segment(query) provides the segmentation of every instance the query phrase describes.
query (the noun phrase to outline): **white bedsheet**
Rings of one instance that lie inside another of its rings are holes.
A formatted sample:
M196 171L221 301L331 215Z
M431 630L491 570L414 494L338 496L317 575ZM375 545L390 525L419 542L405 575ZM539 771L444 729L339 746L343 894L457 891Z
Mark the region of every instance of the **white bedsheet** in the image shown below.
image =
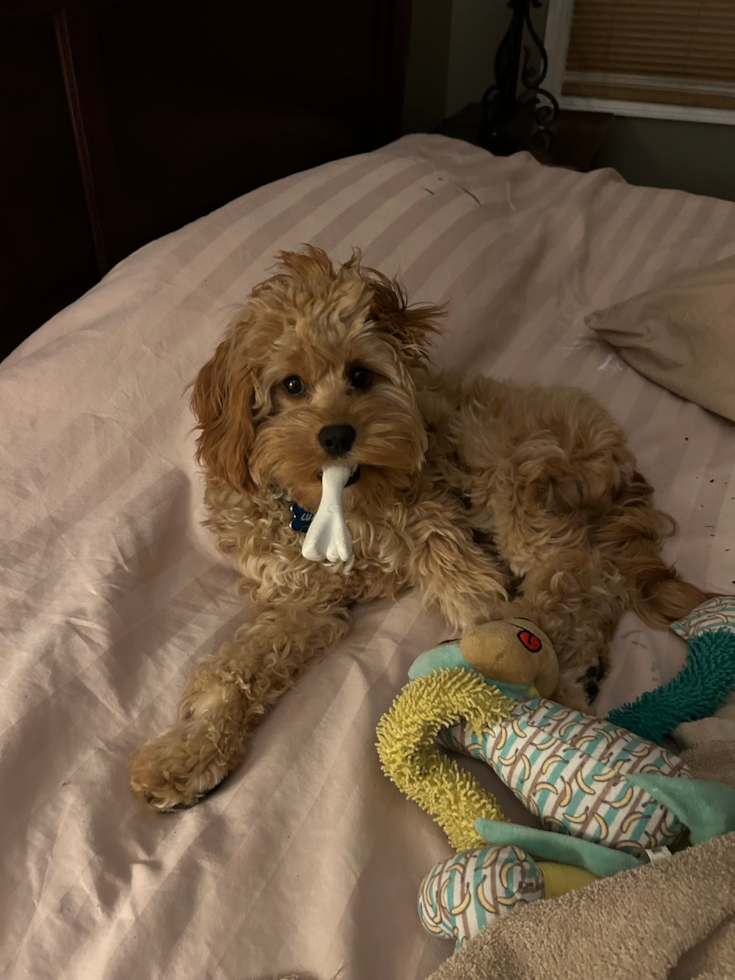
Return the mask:
M585 175L543 168L525 153L503 159L441 136L411 136L372 154L342 160L261 188L130 256L91 291L33 335L0 366L0 658L0 975L31 980L252 980L298 971L325 980L421 980L452 952L450 943L427 936L415 915L417 888L426 871L450 851L442 832L381 775L374 746L374 726L402 685L413 657L446 636L442 622L422 614L414 596L360 608L352 635L286 696L258 733L246 762L209 800L190 811L161 816L140 805L128 790L125 761L130 751L171 719L192 664L232 635L247 613L235 591L237 572L202 527L201 482L193 463L192 419L183 389L210 354L231 314L270 267L275 251L313 241L342 261L358 245L369 264L404 277L412 299L450 303L445 336L436 346L437 363L508 377L577 384L592 390L627 429L642 470L657 487L657 503L678 518L682 532L666 549L687 577L710 590L732 592L735 578L735 435L731 425L647 382L583 329L584 314L735 251L735 205L676 192L629 187L611 170ZM675 674L686 648L675 636L649 630L629 614L616 635L614 668L599 703L602 712Z

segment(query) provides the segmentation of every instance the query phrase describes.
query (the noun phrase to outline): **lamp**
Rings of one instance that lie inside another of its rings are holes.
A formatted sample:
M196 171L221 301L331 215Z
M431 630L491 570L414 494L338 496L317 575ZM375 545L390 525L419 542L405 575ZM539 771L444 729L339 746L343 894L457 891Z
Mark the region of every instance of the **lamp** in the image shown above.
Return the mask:
M553 137L552 127L558 116L559 108L556 98L549 92L541 87L548 71L548 57L542 41L534 29L530 15L531 7L538 8L542 6L541 0L509 0L508 7L513 11L510 25L497 50L494 65L495 83L484 93L481 103L480 145L499 155L508 155L523 146L530 149L530 144L548 147ZM532 51L528 42L524 43L527 35L540 58L540 67L536 68L532 61ZM518 95L519 81L522 89Z

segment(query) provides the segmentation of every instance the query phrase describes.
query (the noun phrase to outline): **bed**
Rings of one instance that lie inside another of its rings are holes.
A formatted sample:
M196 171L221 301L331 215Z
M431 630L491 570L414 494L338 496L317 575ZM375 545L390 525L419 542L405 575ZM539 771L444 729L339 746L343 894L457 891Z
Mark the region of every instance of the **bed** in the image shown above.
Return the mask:
M402 276L413 299L449 303L446 331L434 350L438 364L508 378L579 385L592 391L626 428L642 470L657 487L656 500L681 526L665 550L687 578L715 592L732 591L735 574L735 434L730 423L646 380L585 328L584 316L678 274L735 253L735 204L671 191L631 187L609 169L585 174L542 167L524 152L504 159L447 137L417 135L268 184L133 253L86 294L27 339L0 365L2 548L0 800L0 976L84 980L252 980L294 974L328 980L423 980L451 954L451 945L424 932L415 910L419 881L449 851L443 833L379 772L374 726L400 689L414 656L447 636L443 622L422 612L414 595L361 607L347 641L308 672L260 728L243 765L206 802L187 812L161 815L137 803L127 786L126 755L173 717L179 693L194 663L232 635L248 613L236 592L237 572L203 527L202 482L193 462L193 422L184 388L209 355L237 305L266 273L277 250L313 241L339 260L359 245L368 264ZM652 631L629 613L616 632L614 666L597 705L600 713L673 676L685 658L685 644L671 633Z

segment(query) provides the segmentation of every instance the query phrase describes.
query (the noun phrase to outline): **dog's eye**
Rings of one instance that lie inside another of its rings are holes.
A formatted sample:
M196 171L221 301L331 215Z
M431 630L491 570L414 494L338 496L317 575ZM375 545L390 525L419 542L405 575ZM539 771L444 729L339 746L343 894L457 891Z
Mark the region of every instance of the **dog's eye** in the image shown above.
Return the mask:
M305 385L301 377L293 375L286 378L283 382L283 387L287 394L292 397L297 397L303 394L305 390Z
M369 387L373 381L371 371L367 368L360 366L356 366L349 371L348 376L349 381L352 387L362 389Z

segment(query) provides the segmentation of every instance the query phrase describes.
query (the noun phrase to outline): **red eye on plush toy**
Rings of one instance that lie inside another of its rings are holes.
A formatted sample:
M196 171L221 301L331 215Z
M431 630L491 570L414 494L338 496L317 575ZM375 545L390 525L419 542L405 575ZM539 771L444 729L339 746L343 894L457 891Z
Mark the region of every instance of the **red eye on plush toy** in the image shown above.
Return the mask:
M540 639L528 630L523 630L518 633L518 637L522 644L529 650L533 652L538 652L541 648L542 644Z

